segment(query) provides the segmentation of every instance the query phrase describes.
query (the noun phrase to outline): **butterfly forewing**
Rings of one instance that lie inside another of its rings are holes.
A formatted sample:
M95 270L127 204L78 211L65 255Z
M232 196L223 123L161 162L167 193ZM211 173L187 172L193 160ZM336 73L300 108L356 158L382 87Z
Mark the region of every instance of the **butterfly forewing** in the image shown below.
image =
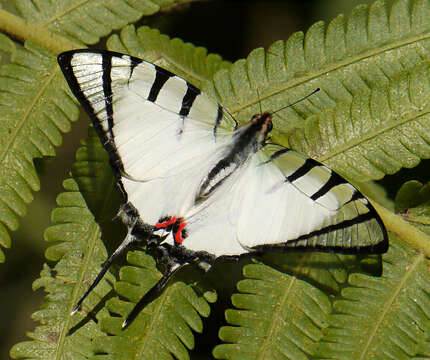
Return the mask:
M105 148L109 151L112 163L119 176L121 186L124 190L128 200L149 223L154 223L163 215L175 213L188 206L194 199L200 180L212 165L211 160L216 161L226 141L227 127L234 127L235 123L226 111L213 100L183 79L157 66L126 55L107 52L72 51L59 55L59 62L73 92L83 105L91 117Z

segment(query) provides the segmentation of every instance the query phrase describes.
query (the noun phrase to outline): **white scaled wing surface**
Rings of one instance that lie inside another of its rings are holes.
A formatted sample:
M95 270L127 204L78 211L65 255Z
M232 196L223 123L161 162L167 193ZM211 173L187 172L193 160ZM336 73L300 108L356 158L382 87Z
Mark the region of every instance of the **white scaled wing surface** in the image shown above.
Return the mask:
M237 232L238 240L242 245L255 250L284 249L289 247L338 251L350 253L362 251L379 252L378 247L386 248L386 233L381 220L372 206L357 189L331 170L319 163L290 150L272 162L265 161L262 153L255 157L245 177L251 190L238 195L234 209L239 213ZM282 159L286 165L278 164ZM239 189L245 184L237 184Z
M95 52L82 50L64 53L59 58L59 62L74 93L88 112L99 135L111 158L111 163L118 175L120 185L127 196L127 200L147 223L156 223L161 216L179 213L192 206L200 179L209 171L215 160L219 157L230 138L225 136L231 132L217 125L234 126L234 120L215 102L183 79L157 66L126 55L109 52Z
M363 252L376 253L385 252L388 245L386 232L381 220L372 206L360 192L331 170L316 161L310 161L294 151L288 150L280 158L284 157L283 171L275 164L278 160L272 161L262 152L255 154L219 191L213 198L193 214L187 216L189 234L183 243L187 248L197 251L206 251L216 256L227 255L238 255L250 252L261 252L271 250L285 250L289 248L356 253Z

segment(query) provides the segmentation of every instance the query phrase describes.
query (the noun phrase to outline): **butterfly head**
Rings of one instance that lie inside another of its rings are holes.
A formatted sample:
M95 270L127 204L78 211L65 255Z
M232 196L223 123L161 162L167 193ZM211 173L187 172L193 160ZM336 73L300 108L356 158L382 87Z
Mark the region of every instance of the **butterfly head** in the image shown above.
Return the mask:
M266 138L273 128L272 119L272 114L267 112L265 113L257 114L252 117L250 124L257 129L258 129L258 136L257 141L260 146L264 146Z

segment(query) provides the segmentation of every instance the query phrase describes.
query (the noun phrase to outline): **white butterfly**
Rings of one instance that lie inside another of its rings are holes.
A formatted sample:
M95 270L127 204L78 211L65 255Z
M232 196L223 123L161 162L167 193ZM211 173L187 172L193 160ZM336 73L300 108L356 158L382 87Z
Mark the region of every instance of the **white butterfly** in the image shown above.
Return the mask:
M172 274L185 264L194 263L205 270L209 269L217 257L259 253L271 250L308 249L349 253L384 253L388 247L388 239L384 225L372 205L360 192L335 172L314 160L303 156L287 148L281 148L268 144L268 136L272 128L272 113L257 114L245 125L237 127L237 123L222 106L185 80L155 65L127 55L105 51L78 50L59 54L58 61L71 89L89 115L107 151L125 199L120 211L121 218L129 228L128 236L105 264L101 272L73 310L78 310L85 298L101 279L114 259L132 243L143 242L159 251L161 259L167 266L167 272L149 294L160 292ZM136 306L125 322L124 327L137 314L149 293Z

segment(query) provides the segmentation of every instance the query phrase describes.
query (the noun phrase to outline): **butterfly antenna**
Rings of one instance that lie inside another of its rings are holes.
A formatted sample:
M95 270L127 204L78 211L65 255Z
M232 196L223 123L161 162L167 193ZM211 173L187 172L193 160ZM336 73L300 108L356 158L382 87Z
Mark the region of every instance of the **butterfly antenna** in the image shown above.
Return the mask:
M132 310L126 318L122 325L123 330L127 328L130 324L137 316L140 312L151 300L159 295L167 285L169 279L185 265L185 264L174 263L169 269L155 285L138 301Z
M73 309L71 315L75 314L79 310L80 310L83 302L90 293L98 284L104 276L112 264L118 257L120 255L129 248L130 245L134 243L136 239L131 233L133 227L131 227L125 239L120 245L110 256L103 265L101 270L95 279Z
M274 112L272 112L272 115L276 114L276 113L281 111L289 107L291 107L295 105L300 102L305 100L319 91L320 91L320 88L317 88L309 94L298 100L286 106L279 109Z

